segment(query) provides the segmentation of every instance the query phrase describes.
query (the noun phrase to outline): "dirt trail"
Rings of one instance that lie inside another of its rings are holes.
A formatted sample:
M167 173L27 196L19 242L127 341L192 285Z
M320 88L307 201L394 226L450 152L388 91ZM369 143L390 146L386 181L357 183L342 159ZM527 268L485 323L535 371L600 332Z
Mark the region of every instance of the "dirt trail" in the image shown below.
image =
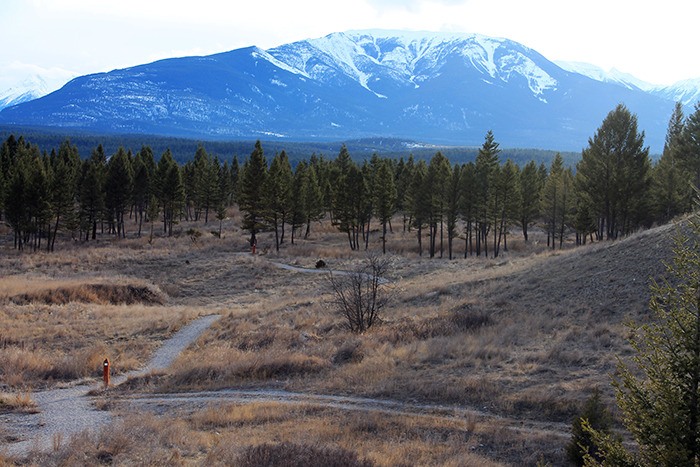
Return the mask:
M35 393L31 396L37 404L40 413L29 415L8 414L0 418L12 432L13 437L22 441L10 444L5 448L10 455L25 456L33 449L46 450L65 442L72 436L87 429L94 430L111 422L113 418L109 412L96 410L87 395L93 389L100 388L102 384L84 385L55 389ZM204 331L220 318L220 315L207 315L191 322L176 333L159 348L145 368L112 379L112 384L116 385L120 384L130 377L166 369L182 351L195 341Z
M201 409L211 404L222 403L244 403L275 402L285 404L303 404L350 411L377 412L394 415L426 416L444 419L469 419L499 424L509 430L541 435L565 438L570 438L570 424L553 422L544 422L506 417L480 410L462 406L409 402L389 399L381 399L353 396L312 394L270 389L246 390L225 389L215 391L157 394L138 394L124 395L114 400L124 402L129 405L131 410L160 413L171 412L171 408Z

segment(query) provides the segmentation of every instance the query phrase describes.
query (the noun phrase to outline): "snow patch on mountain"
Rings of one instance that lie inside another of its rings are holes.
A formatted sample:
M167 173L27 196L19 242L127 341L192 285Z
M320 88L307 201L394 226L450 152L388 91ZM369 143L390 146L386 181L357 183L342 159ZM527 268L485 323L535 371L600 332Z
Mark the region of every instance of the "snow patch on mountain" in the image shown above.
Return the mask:
M685 106L693 106L696 104L700 104L700 78L693 79L683 80L668 86L654 88L653 93L674 101L679 101Z
M638 89L649 92L657 86L644 81L628 73L622 72L614 68L607 71L600 67L589 63L572 61L555 61L554 63L563 69L570 72L581 74L597 81L618 84L630 89Z
M506 73L505 80L507 82L513 72L526 78L530 89L534 95L544 102L547 100L540 96L547 90L555 90L557 85L557 80L552 77L541 68L536 65L530 58L520 53L514 53L502 57L499 61L500 69Z
M302 69L297 68L275 58L274 56L263 50L256 48L252 53L253 57L269 61L271 63L279 68L294 74L298 74L303 76L309 79L309 75Z
M425 81L440 75L444 66L451 60L458 58L493 80L507 82L516 75L524 77L533 95L540 98L546 90L556 89L557 81L525 54L531 50L505 39L495 38L474 34L436 33L382 30L359 30L331 34L324 37L284 45L267 51L274 59L313 79L326 81L338 73L351 79L380 98L390 97L375 89L374 83L380 82L383 76L389 76L392 81L399 81L417 88Z
M266 51L252 46L214 55L163 60L134 67L78 77L47 99L38 99L0 111L2 124L85 128L95 132L150 133L191 137L244 138L266 135L299 139L348 139L379 135L417 139L443 144L478 144L487 128L495 128L503 144L527 147L550 147L579 150L604 114L621 101L637 114L652 148L663 146L667 115L673 104L665 97L645 92L628 77L611 84L601 73L595 81L562 69L537 52L511 40L469 34L413 32L375 30L334 33L322 38L293 42Z
M58 89L66 83L77 76L77 73L57 68L45 68L13 61L9 66L0 67L0 109L32 100L41 97Z

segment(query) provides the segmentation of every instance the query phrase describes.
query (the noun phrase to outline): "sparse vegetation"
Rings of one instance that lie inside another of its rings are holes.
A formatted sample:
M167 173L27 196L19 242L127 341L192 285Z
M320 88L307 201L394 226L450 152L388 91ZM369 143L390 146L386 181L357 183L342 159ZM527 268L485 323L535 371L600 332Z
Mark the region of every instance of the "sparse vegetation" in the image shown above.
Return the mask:
M292 206L286 219L290 241L282 243L283 233L261 225L272 215L264 210L254 216L231 205L218 217L221 235L199 235L208 209L220 210L221 203L186 197L188 180L168 156L153 167L173 179L139 202L130 220L126 211L102 232L102 220L84 211L76 242L68 229L59 228L54 253L17 251L14 228L0 225L0 379L7 394L29 394L29 390L98 377L102 360L108 354L117 374L141 366L165 337L199 314L219 313L223 317L163 374L149 375L97 396L100 409L119 412L121 421L106 430L68 439L56 438L55 452L11 461L48 465L119 463L230 465L246 455L263 457L281 452L327 453L376 465L559 464L565 461L564 447L571 438L571 422L595 388L601 388L600 404L611 405L614 394L605 381L618 359L633 355L624 322L650 323L648 279L660 277L671 250L672 226L628 234L614 243L595 241L575 249L574 231L556 214L549 225L522 209L477 210L454 221L455 199L448 197L422 207L396 171L397 204L404 209L374 225L364 208L337 218L329 199L311 195L316 212ZM370 324L355 328L327 304L338 298L317 266L320 257L331 271L359 271L366 261L364 249L377 251L386 246L381 273L358 277L381 277L390 261L393 301L380 304ZM286 399L252 400L234 404L174 403L173 412L146 404L130 406L133 394L195 391L227 389L301 394L309 397L298 403ZM309 162L292 184L317 177L315 195L333 193L327 182L338 165L321 157ZM349 394L365 401L361 409L312 399L314 394L338 397ZM450 169L452 187L467 182L475 173L476 165ZM429 163L410 161L421 185L429 174ZM442 221L446 221L447 257L461 257L453 261L427 258L442 255ZM528 239L510 232L515 214ZM548 175L531 164L528 173L543 183ZM140 218L157 227L141 238ZM251 255L249 235L255 231L258 254ZM201 152L201 170L217 165ZM430 177L449 168L436 159ZM29 240L45 245L49 230ZM558 250L547 248L547 235L557 239ZM368 165L351 174L370 174ZM8 409L20 416L22 403Z
M638 234L613 245L601 243L554 253L547 251L544 231L531 229L528 245L513 241L499 262L473 258L449 263L424 259L378 255L392 262L393 301L386 306L382 325L355 335L325 306L332 297L323 274L306 274L280 269L266 259L248 254L246 231L220 239L203 235L195 252L188 236L113 240L63 253L25 255L6 248L0 260L5 271L14 271L0 286L0 298L4 296L2 357L14 376L2 378L15 388L40 387L55 381L99 375L99 364L108 352L118 372L137 367L151 353L158 341L194 314L216 311L224 315L196 346L185 352L167 373L124 388L127 393L232 388L275 388L319 394L351 394L372 398L479 408L514 421L498 422L493 418L465 421L467 428L446 428L446 418L435 418L432 426L403 441L400 433L412 432L416 420L401 414L386 418L315 409L302 417L310 426L299 428L300 416L249 413L250 442L208 442L228 422L204 423L199 417L209 412L192 409L193 425L178 425L188 438L202 443L199 448L147 447L148 437L120 442L140 445L133 449L144 458L179 455L208 462L218 456L233 463L248 445L285 442L324 446L340 446L378 465L396 465L411 459L423 464L460 462L449 459L470 459L481 464L547 459L557 464L569 435L569 423L594 386L604 386L605 375L615 367L615 354L626 354L624 320L644 317L648 274L655 275L657 261L668 254L670 243L659 242L673 229ZM322 222L306 242L281 249L274 259L314 270L318 256L333 261L332 270L352 270L365 261L364 252L348 253L343 235ZM117 305L71 301L63 305L39 303L40 291L72 288L91 283L145 287L158 293L160 303ZM357 427L355 442L339 432L296 438L290 434L327 425L332 421ZM560 423L560 427L541 434L508 430L508 425L524 423ZM126 459L124 452L97 442L92 433L90 455ZM129 424L170 423L159 414L152 422L136 417ZM257 241L274 249L273 233L263 233ZM23 294L36 298L20 306L8 299ZM280 414L295 413L287 405L265 409ZM233 233L238 213L224 223L225 231ZM411 244L413 233L404 233L394 242ZM128 407L112 402L100 406L128 412ZM381 248L380 232L374 232L370 245ZM634 264L621 259L642 250ZM609 403L613 394L603 391L600 398ZM548 300L547 290L556 291L557 300ZM239 437L241 422L231 422ZM61 449L69 449L69 440L62 440ZM110 281L104 278L129 271ZM43 322L41 331L32 323Z

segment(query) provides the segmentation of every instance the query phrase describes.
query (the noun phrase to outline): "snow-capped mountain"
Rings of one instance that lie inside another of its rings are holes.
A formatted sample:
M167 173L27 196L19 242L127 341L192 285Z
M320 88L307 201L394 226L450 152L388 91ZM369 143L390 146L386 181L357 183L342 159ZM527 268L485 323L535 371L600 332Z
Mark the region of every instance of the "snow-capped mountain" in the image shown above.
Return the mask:
M630 89L636 88L645 91L650 91L657 86L646 82L637 78L631 74L622 72L614 68L608 71L606 71L602 68L595 65L583 62L567 61L555 61L556 64L565 70L583 75L600 82L605 82L618 84L626 87Z
M0 95L0 109L32 100L47 94L56 89L49 89L47 83L41 76L35 75L22 81L3 91Z
M609 71L588 63L578 62L556 61L555 63L565 70L583 75L601 82L616 83L631 89L636 88L672 101L680 101L685 107L691 107L700 101L700 78L684 80L680 81L668 86L654 85L639 79L630 74L619 71L613 68Z
M29 65L15 63L0 69L0 109L39 98L52 92L58 89L78 74L64 70L56 69L44 69Z
M652 90L653 93L667 99L675 101L680 101L685 107L691 107L700 102L700 78L692 79L680 81L670 86L662 87L657 87Z
M441 144L479 145L490 128L503 146L578 150L584 147L607 113L622 101L639 117L640 128L646 131L647 144L660 151L673 104L668 97L645 92L639 86L592 79L578 71L567 71L530 48L509 40L478 35L391 31L350 31L283 45L266 51L253 46L211 56L170 59L130 68L76 78L55 93L0 111L0 124L78 128L102 132L145 133L220 139L262 138L280 137L296 140L333 140L380 136L390 136Z

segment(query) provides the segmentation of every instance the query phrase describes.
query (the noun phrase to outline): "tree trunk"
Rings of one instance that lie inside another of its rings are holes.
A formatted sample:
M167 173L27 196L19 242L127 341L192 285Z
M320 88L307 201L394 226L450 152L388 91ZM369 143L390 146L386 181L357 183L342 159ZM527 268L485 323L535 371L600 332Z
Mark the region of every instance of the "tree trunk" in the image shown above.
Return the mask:
M383 225L382 244L383 254L386 254L386 242L387 226L387 222L385 221L384 220Z
M417 227L417 235L419 250L419 256L422 256L423 251L422 244L422 226L419 224Z

